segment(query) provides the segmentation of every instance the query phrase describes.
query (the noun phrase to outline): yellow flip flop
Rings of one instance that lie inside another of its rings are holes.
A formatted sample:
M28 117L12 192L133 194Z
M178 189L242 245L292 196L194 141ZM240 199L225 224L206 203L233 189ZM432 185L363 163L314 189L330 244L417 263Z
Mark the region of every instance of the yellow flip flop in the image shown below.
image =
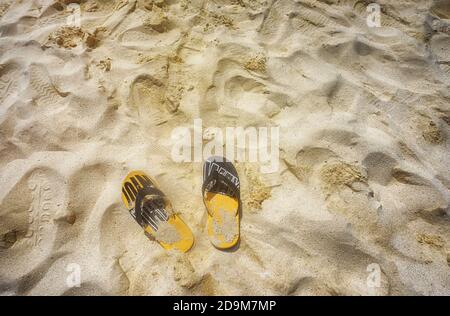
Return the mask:
M203 184L202 188L203 196L203 200L208 214L207 225L207 231L211 242L217 249L228 249L233 247L238 243L240 236L240 185L238 175L236 170L232 163L228 161L223 157L214 156L207 159L203 167Z
M192 246L194 242L194 238L192 232L179 216L173 212L172 205L165 195L157 186L156 182L148 176L143 171L132 171L127 175L122 184L122 200L132 216L144 229L145 234L151 239L155 240L166 250L176 249L182 252L187 252Z

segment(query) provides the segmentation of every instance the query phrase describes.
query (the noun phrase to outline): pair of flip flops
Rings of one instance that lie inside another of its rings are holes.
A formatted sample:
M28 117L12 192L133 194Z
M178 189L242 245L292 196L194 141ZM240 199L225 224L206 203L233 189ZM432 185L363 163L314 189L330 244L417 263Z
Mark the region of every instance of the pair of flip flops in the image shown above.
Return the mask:
M122 200L132 216L143 229L146 235L151 239L155 240L166 250L175 249L185 253L193 246L194 237L191 231L178 214L173 211L172 205L167 197L158 187L156 181L141 171L131 171L122 183ZM228 249L233 247L238 243L240 234L239 230L240 224L240 184L237 172L233 164L222 157L209 157L203 167L203 180L202 191L203 199L207 212L207 232L213 245L220 249Z

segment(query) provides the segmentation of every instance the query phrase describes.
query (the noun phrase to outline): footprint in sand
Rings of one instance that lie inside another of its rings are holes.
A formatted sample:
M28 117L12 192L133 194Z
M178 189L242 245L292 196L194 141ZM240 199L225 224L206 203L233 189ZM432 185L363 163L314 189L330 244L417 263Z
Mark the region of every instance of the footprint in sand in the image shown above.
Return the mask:
M29 225L25 237L30 245L40 250L42 250L52 243L56 232L54 228L53 221L60 208L64 206L65 195L64 188L61 184L58 176L54 171L39 169L32 172L28 180L28 185L31 195L31 204L28 210L28 221Z
M130 47L139 47L142 49L150 48L155 49L167 49L168 47L177 45L182 34L179 29L174 27L166 14L161 10L153 10L150 12L141 11L134 13L134 23L129 23L128 27L121 32L119 39L123 46Z
M29 75L30 73L29 83L34 95L36 101L39 106L43 106L47 108L53 108L59 105L68 94L63 92L59 91L53 83L48 73L44 67L40 65L36 64L32 64L29 68Z
M6 195L1 204L1 209L7 211L0 215L1 221L6 224L4 228L10 233L14 233L13 243L4 250L7 255L2 257L0 265L6 267L12 262L15 262L14 274L19 275L25 274L47 260L49 255L55 251L55 244L58 228L54 220L61 212L65 205L66 199L64 181L61 175L49 168L39 168L31 171L15 185L13 189ZM12 218L18 219L13 222Z
M170 117L170 110L166 108L165 99L166 87L164 81L152 75L141 75L135 78L130 87L129 104L137 110L139 118L141 119L145 126L157 126L167 122Z
M19 76L19 69L20 69L19 65L11 61L0 65L0 104L4 104L8 98L15 95L18 91L19 84L17 80Z
M202 115L207 119L209 117L214 120L218 111L227 117L234 120L238 119L248 125L264 120L277 114L280 110L287 102L289 97L283 93L279 93L276 86L270 85L266 82L266 67L267 59L264 54L253 51L248 47L235 44L225 44L220 47L221 52L216 65L211 84L206 93L205 98L210 101L201 106L200 111Z

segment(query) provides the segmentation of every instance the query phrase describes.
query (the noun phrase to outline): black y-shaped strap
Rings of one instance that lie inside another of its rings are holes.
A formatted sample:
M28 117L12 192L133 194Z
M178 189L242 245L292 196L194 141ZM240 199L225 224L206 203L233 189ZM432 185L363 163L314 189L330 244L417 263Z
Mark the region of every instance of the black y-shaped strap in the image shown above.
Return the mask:
M135 216L136 220L140 225L144 227L145 222L143 216L143 207L142 209L144 198L147 196L157 196L158 199L163 200L165 204L166 199L165 196L162 191L154 187L148 186L144 186L144 188L140 189L137 194L135 202Z
M215 170L210 170L210 171L203 183L202 187L203 197L206 192L212 192L223 193L236 198L240 199L239 185L232 182L229 178Z

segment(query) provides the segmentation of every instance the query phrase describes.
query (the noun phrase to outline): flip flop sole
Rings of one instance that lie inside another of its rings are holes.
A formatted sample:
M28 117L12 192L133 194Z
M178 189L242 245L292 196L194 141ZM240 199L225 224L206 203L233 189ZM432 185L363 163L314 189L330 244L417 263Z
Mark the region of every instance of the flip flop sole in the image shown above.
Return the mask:
M208 209L207 230L211 242L217 249L228 249L233 247L238 243L240 236L240 218L238 210L239 206L239 201L235 198L223 194L217 193L207 192L205 196L205 205Z
M159 224L158 230L155 230L150 224L144 224L144 231L153 238L166 250L176 249L182 252L187 252L193 246L194 240L194 236L189 228L177 214L173 214L165 221L160 221ZM122 199L126 207L131 213L133 210L133 204L136 198L137 193L142 190L145 184L142 183L142 179L148 178L157 189L158 185L156 181L148 176L143 171L131 171L122 182ZM167 233L171 233L169 237L161 238L161 234L165 233L160 231L163 230ZM159 239L165 239L163 241Z

